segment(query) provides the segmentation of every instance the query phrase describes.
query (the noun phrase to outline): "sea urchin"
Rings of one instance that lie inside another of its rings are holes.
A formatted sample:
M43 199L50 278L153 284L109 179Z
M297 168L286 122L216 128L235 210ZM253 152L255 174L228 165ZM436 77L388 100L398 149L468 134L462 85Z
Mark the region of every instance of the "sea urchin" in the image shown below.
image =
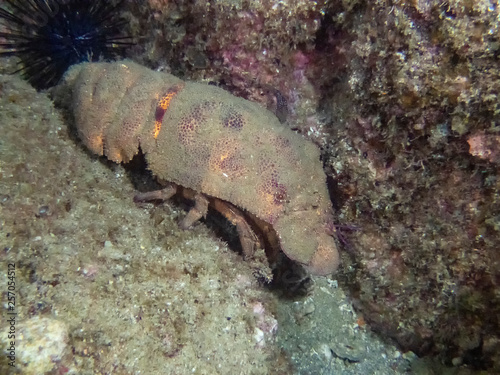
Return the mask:
M56 85L69 66L80 62L112 59L121 54L126 46L131 44L130 38L121 34L121 29L125 21L119 18L117 10L124 0L113 1L99 0L4 0L5 6L0 9L0 56L10 56L14 55L20 57L20 67L16 72L21 72L30 83L39 90Z

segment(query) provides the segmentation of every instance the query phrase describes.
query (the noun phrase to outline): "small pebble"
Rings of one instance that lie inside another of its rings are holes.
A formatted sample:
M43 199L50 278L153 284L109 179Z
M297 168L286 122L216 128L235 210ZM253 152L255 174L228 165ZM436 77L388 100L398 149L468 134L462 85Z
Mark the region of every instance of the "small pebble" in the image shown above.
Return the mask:
M45 205L39 207L38 212L36 215L36 217L40 218L44 218L48 216L50 212L50 210L49 206Z
M329 346L332 352L338 357L342 359L345 359L351 362L359 362L363 358L363 354L361 348L354 345L348 345L344 343L338 342L332 342Z
M454 366L458 366L462 365L463 361L463 358L461 357L456 357L452 359L452 365Z

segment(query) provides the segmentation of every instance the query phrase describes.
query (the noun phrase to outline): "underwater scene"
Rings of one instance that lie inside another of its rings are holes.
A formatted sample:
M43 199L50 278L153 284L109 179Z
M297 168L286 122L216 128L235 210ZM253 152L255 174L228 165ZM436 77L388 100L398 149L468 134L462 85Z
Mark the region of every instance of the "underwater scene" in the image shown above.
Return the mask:
M0 374L58 375L67 374L329 375L366 374L469 375L500 374L500 15L498 1L236 0L193 1L177 0L0 0Z

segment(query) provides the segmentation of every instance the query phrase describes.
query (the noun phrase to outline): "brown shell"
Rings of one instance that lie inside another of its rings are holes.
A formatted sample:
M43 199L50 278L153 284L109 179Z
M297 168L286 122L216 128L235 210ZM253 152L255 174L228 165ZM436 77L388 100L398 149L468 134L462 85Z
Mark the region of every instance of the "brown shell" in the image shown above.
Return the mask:
M129 61L110 63L84 63L70 69L65 78L65 85L71 89L76 126L83 143L96 154L103 155L116 162L128 162L140 149L144 152L150 170L159 178L232 203L271 224L278 234L283 251L292 259L304 265L317 274L331 273L338 265L338 254L334 240L328 233L332 226L332 209L326 187L326 177L322 168L317 147L280 123L274 114L256 104L234 96L219 88L199 83L184 82L172 75L153 71Z

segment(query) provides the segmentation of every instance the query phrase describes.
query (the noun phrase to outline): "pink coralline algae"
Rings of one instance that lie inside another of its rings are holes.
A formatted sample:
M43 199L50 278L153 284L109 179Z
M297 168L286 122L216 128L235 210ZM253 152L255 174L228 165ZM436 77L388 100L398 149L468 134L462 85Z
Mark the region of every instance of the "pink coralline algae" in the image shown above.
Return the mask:
M278 322L275 318L271 313L267 312L264 306L261 302L257 301L252 304L252 309L254 314L256 318L256 325L254 334L254 338L256 342L256 346L259 348L263 348L266 344L266 340L269 341L273 340L277 332L278 328Z
M326 9L326 2L297 0L293 2L229 2L223 1L186 3L149 1L150 13L147 20L139 19L139 30L132 31L146 40L141 58L155 66L167 66L172 73L195 79L215 81L236 95L258 103L274 112L281 95L288 103L287 108L289 115L287 119L291 126L306 133L309 128L306 119L313 117L320 98L318 90L324 78L329 77L344 64L341 58L334 63L328 62L314 50L314 42L318 35ZM311 60L316 61L316 66L328 67L330 73L325 76L323 67L316 70L309 69ZM146 7L135 9L134 14L146 14ZM316 117L313 126L317 127L322 121ZM284 115L276 114L283 120ZM317 63L318 56L322 62Z
M468 137L467 141L470 147L469 151L471 155L475 156L481 159L487 160L494 163L500 163L500 136L491 134L485 134L484 132L480 132L472 135Z

